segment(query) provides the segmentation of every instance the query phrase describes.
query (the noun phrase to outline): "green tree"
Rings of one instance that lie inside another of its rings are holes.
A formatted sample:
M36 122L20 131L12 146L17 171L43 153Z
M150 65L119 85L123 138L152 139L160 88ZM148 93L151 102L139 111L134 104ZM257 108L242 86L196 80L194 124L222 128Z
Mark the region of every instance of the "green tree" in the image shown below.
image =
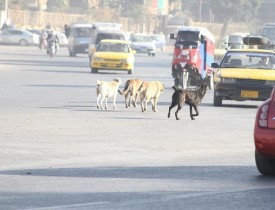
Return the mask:
M64 12L68 10L69 6L69 0L48 0L47 3L47 10L50 12Z
M146 23L148 20L150 15L146 3L150 3L151 0L122 0L121 3L121 16L127 17L128 18L134 22L136 22L142 24Z
M254 26L257 21L256 16L257 18L257 11L259 8L263 0L229 0L231 1L225 0L208 0L207 2L210 6L211 4L212 11L215 16L215 20L219 20L223 21L224 24L220 33L220 37L224 36L230 23L233 22L244 22L248 24L254 23Z

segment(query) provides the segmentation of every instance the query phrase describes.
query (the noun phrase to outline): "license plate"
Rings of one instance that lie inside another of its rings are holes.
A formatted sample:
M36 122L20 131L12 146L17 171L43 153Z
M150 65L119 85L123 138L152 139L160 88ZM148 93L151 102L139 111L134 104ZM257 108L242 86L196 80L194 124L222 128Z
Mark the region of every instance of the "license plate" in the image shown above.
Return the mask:
M241 97L250 98L258 98L258 91L251 91L245 90L241 90Z

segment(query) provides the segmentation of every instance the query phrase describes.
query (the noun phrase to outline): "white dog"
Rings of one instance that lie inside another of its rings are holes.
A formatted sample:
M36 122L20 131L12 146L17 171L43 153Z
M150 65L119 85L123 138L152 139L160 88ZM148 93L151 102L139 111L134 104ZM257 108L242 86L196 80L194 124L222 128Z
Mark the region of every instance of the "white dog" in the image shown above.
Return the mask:
M121 80L118 78L116 78L112 80L114 81L109 82L98 80L97 81L97 86L96 90L97 96L97 108L99 108L103 109L103 102L105 98L105 109L108 109L107 104L107 98L109 97L113 97L113 108L116 109L116 105L115 105L117 93L118 93L119 85L121 84ZM100 106L99 104L100 101Z

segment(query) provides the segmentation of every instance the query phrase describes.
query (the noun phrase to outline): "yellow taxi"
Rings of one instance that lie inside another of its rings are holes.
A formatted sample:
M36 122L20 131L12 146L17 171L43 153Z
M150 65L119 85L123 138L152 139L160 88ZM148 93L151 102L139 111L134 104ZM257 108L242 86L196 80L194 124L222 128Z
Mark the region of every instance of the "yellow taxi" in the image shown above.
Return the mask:
M100 42L92 56L90 61L91 73L96 73L100 70L106 70L125 71L129 73L127 74L131 74L133 73L134 65L134 57L135 51L131 49L131 48L127 41L123 40L107 39L105 39Z
M224 56L220 63L212 63L212 68L214 68L214 98L213 102L214 106L221 106L223 100L246 101L244 100L264 101L268 99L275 84L275 53L272 49L268 49L261 37L251 38L244 38L245 44L249 44L249 40L252 40L249 46L254 45L253 49L248 48L238 49L229 49ZM257 47L254 46L257 42Z

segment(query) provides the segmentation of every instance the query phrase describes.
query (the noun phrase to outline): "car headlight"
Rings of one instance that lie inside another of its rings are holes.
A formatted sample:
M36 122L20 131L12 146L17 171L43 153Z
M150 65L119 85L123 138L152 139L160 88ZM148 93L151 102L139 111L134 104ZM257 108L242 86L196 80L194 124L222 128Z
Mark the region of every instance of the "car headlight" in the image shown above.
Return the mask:
M121 62L125 63L129 63L132 62L132 58L128 58L126 59L121 59Z
M93 58L94 60L99 62L100 61L104 61L104 59L103 58L95 57Z

